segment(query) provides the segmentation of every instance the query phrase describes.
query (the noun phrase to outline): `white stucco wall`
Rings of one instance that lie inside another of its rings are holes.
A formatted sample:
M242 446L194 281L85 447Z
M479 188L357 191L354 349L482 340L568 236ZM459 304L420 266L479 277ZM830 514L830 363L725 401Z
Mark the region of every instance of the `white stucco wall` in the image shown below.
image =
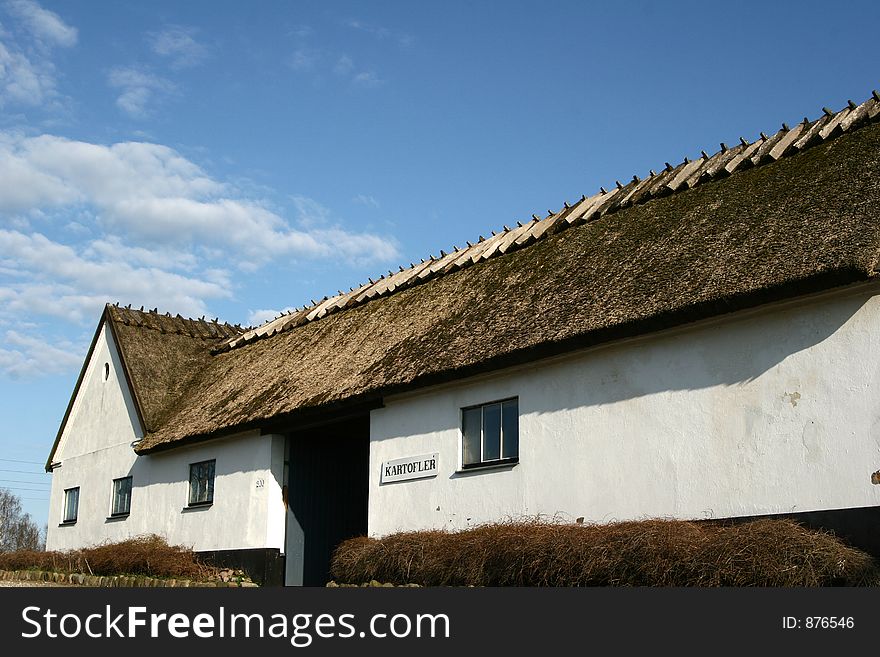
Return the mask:
M197 550L260 548L269 547L283 550L285 513L281 490L284 454L284 437L255 432L139 457L131 446L142 435L112 335L105 326L100 334L54 458L61 466L53 470L48 525L47 549L64 550L151 533L163 535L172 543L190 546ZM187 508L189 468L190 463L216 458L214 502L210 507ZM113 479L133 476L131 513L123 519L110 519ZM61 526L65 488L80 487L78 519L75 524ZM105 382L103 375L105 362L110 364L110 375Z
M735 315L665 333L597 348L556 360L385 400L385 407L371 412L369 531L374 537L401 530L435 527L458 528L508 517L542 514L595 522L652 517L709 518L880 505L880 486L871 484L871 474L880 468L880 299L877 288L863 287ZM512 468L460 473L460 408L514 396L520 398L520 463ZM438 477L379 485L382 461L439 451Z

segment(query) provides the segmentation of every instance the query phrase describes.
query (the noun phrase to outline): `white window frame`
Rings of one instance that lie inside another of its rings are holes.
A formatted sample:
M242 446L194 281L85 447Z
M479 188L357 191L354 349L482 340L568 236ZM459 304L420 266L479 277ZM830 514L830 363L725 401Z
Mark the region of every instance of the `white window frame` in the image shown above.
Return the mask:
M69 488L64 490L62 518L62 524L73 524L77 522L78 516L78 510L80 491L80 486ZM70 513L71 507L71 498L73 498L72 511L72 518Z
M461 470L516 465L519 461L519 397L510 397L461 408L460 413L460 450L459 450ZM500 425L499 458L485 459L485 437L484 433L485 425L484 416L485 408L499 404L501 413ZM465 460L465 447L466 443L465 428L465 414L476 409L480 409L480 457L478 461L469 462ZM504 404L516 403L516 421L517 447L515 456L504 456Z
M113 480L112 487L111 510L110 517L121 517L130 515L133 487L133 476L127 476L119 478ZM119 488L122 482L128 481L128 491L125 500L126 502L124 510L117 509L117 502L119 499Z

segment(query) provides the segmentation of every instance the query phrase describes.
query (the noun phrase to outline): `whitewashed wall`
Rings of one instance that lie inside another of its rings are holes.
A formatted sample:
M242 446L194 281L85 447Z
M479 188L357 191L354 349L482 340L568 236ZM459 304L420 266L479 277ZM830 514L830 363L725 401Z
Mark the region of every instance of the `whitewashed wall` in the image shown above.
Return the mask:
M875 288L862 287L798 302L726 317L715 321L591 350L550 362L392 399L371 414L369 530L374 537L400 530L434 527L461 528L486 521L540 514L595 522L652 517L705 518L880 505L880 486L871 484L871 474L880 468L880 299ZM520 414L520 463L509 469L460 473L460 408L518 395ZM382 461L439 451L440 471L438 477L379 485Z
M140 457L131 448L141 431L111 332L103 327L54 459L62 465L53 471L48 524L47 549L62 550L92 545L107 540L115 541L145 533L162 534L172 543L190 546L197 550L260 548L284 548L285 509L281 491L284 437L251 433ZM216 458L214 505L187 509L189 463ZM109 519L112 500L112 479L133 476L131 515L122 519ZM76 524L61 526L64 489L80 486L79 514ZM110 375L105 382L103 374L105 362L110 364Z

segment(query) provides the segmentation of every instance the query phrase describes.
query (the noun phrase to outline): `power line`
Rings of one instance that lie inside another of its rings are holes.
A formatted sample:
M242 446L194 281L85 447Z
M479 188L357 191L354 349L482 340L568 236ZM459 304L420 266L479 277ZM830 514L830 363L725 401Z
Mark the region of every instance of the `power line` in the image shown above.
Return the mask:
M22 474L30 474L37 475L48 474L48 473L18 470L0 469L0 472L6 472Z
M21 480L16 480L0 479L0 482L17 483L22 483L36 485L43 485L48 486L51 484L48 482L41 482Z
M3 486L2 488L8 490L19 490L32 491L43 492L47 493L50 492L43 489L36 488L14 487L9 487Z
M24 460L8 459L4 458L0 458L0 461L29 464L42 465L45 463Z

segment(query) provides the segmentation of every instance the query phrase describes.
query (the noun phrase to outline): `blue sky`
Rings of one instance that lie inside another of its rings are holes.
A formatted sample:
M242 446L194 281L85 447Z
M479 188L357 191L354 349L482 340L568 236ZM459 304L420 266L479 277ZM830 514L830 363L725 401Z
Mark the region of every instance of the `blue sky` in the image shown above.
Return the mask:
M0 483L22 496L25 509L41 524L46 520L49 477L41 472L105 301L251 324L426 257L614 184L682 159L801 120L866 99L880 84L880 57L875 46L880 4L873 2L626 2L305 2L0 0L0 447Z

